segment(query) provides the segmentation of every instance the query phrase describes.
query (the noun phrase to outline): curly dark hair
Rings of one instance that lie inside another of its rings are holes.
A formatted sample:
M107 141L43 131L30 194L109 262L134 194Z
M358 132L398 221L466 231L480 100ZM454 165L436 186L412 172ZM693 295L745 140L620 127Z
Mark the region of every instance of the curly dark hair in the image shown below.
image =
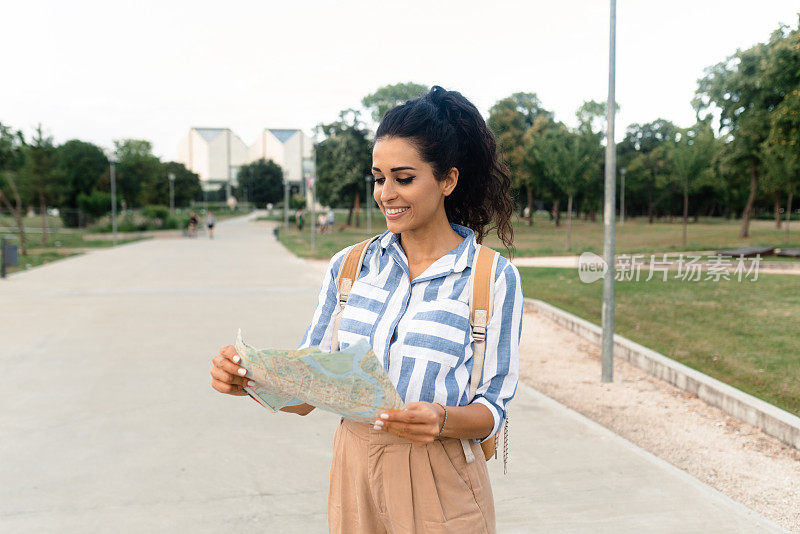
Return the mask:
M449 222L472 228L479 244L493 228L510 254L513 244L513 229L510 221L514 210L511 195L511 182L508 167L499 155L497 140L476 107L459 92L446 90L436 84L426 93L393 108L384 115L376 132L375 143L382 138L396 137L406 139L416 147L422 160L431 165L437 180L443 180L450 169L455 166L459 172L458 185L446 199L444 205Z

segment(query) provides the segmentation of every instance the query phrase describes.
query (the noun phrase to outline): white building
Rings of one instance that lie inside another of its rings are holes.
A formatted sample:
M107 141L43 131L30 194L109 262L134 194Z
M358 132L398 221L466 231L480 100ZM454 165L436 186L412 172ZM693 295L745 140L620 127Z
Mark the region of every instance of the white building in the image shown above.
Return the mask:
M188 134L180 142L178 148L178 161L200 176L204 189L216 189L222 184L230 183L235 186L239 166L262 159L272 160L282 168L285 181L304 193L306 188L306 177L315 175L313 152L315 139L306 135L301 129L264 129L255 141L248 147L241 139L228 128L191 128Z
M213 189L230 182L235 184L236 176L239 166L249 162L247 145L240 138L228 128L191 128L188 133L179 143L177 161L181 162L189 169L198 174L204 189Z

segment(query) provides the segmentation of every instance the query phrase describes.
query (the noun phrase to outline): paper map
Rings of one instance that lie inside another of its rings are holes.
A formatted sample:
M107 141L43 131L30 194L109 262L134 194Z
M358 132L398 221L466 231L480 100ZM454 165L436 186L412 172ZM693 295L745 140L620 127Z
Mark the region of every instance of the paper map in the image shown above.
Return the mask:
M402 409L404 404L382 365L373 352L368 342L363 340L338 352L324 352L315 347L297 350L256 349L244 343L239 329L235 345L236 352L241 358L239 365L247 370L246 376L257 384L253 387L244 387L247 393L266 408L276 412L282 407L306 403L356 421L373 422L380 411Z

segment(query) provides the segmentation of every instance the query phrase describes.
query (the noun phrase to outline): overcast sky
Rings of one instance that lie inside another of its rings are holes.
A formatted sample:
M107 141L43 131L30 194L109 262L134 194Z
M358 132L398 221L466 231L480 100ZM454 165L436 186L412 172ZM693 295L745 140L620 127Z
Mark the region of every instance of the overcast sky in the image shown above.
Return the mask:
M230 127L249 145L263 128L301 128L310 133L317 123L333 121L343 108L360 107L361 98L382 85L409 81L459 90L487 116L492 103L517 91L535 92L558 119L574 124L574 111L585 99L607 100L608 66L608 2L603 0L521 1L300 1L262 2L226 1L32 1L4 2L0 24L3 43L3 76L0 85L0 122L30 132L39 121L58 143L75 137L109 147L113 139L131 137L152 140L156 154L165 159L175 159L178 141L190 127ZM617 0L617 100L621 107L617 124L617 139L628 124L664 117L686 127L695 119L690 103L704 68L765 39L781 22L797 27L797 0L672 0Z

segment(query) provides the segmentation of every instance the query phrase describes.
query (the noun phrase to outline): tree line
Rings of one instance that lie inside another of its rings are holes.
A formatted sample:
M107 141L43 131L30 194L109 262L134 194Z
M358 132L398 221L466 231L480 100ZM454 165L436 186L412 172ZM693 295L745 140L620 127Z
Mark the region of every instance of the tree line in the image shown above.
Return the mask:
M697 121L685 129L664 118L626 126L623 140L617 144L617 169L625 175L625 217L645 216L650 223L662 218L681 218L684 225L684 245L688 220L710 215L742 219L740 237L748 237L751 217L756 213L772 212L777 228L781 227L781 211L789 216L800 182L800 32L783 24L764 42L736 53L705 70L692 101ZM572 214L593 220L602 209L606 118L606 103L586 101L576 111L576 127L558 121L533 92L518 92L497 101L490 109L487 123L496 135L512 174L514 195L521 215L531 225L537 209L547 208L556 225L561 225L561 212L566 208L568 249ZM342 110L337 121L316 126L323 139L316 145L318 197L323 204L346 206L357 216L361 197L366 194L365 179L371 172L371 141L374 135L366 126L359 110ZM394 106L429 90L427 86L414 83L400 83L383 87L363 98L361 103L376 123Z

